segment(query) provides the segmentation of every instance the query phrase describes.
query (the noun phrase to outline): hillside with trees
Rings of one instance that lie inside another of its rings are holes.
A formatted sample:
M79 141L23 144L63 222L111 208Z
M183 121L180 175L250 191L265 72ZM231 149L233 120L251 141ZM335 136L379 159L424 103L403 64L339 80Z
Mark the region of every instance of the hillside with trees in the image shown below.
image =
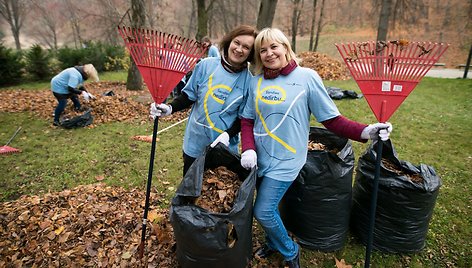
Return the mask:
M243 0L237 1L223 0L140 0L145 8L145 27L193 38L209 35L215 42L229 29L238 24L264 25L261 19L261 2L274 10L272 26L280 28L292 38L292 42L296 43L297 53L312 50L337 56L330 43L348 41L363 41L375 39L379 22L381 1L367 0L337 0L333 1L317 0ZM2 0L0 6L0 36L2 44L16 49L25 48L38 44L45 48L55 49L66 46L79 49L88 41L100 41L109 44L122 44L115 27L121 23L131 25L131 0L84 0L80 1L64 0ZM450 42L451 46L442 59L451 67L465 62L472 42L472 1L447 0L387 0L391 5L391 11L388 22L387 40L406 39L415 41Z

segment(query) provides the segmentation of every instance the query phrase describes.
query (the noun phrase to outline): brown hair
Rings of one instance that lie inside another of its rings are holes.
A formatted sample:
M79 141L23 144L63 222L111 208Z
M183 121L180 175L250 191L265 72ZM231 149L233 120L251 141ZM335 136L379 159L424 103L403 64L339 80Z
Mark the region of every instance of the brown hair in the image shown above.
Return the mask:
M227 56L227 52L232 41L235 37L243 35L246 35L253 36L255 39L258 33L258 32L256 28L252 26L246 25L241 25L234 28L224 36L223 37L221 41L219 46L221 49L223 53L222 54L226 56ZM247 62L252 62L254 58L254 46L253 46L249 55L248 54Z

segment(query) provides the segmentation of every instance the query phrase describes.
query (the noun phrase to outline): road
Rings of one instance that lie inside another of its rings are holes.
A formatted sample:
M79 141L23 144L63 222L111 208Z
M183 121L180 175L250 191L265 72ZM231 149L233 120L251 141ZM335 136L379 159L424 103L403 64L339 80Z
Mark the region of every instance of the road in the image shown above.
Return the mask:
M455 69L435 68L430 69L425 76L428 77L448 78L463 78L465 69ZM468 74L467 75L467 79L472 79L472 68L469 68Z

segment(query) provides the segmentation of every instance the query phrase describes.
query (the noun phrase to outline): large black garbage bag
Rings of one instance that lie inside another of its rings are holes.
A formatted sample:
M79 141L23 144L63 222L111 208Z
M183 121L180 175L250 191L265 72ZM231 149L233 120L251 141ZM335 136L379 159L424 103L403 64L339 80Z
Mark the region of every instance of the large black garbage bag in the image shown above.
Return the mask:
M296 236L300 245L305 248L323 251L334 251L340 249L344 246L349 230L349 222L352 194L352 179L354 167L354 154L351 143L348 139L342 138L323 128L312 127L310 131L310 140L327 146L328 150L308 151L307 160L300 173L283 198L280 205L280 213L286 228ZM337 153L331 150L335 149Z
M170 220L173 228L177 246L177 260L182 267L209 267L222 268L239 267L243 268L248 265L252 257L252 226L253 202L256 179L256 170L248 171L240 166L240 157L230 152L226 146L219 144L213 148L208 148L202 157L197 158L187 172L177 190L172 202L170 212ZM238 191L233 207L229 213L215 213L202 208L194 204L195 199L201 194L203 174L205 170L219 167L223 166L236 173L243 182Z
M376 216L374 229L373 248L377 250L394 253L411 253L421 251L425 244L425 240L441 182L433 167L422 164L415 166L408 162L399 160L392 143L389 139L383 144L382 161L379 182ZM370 203L375 175L375 165L377 154L377 143L373 143L359 159L356 171L356 178L353 190L353 205L351 219L352 232L357 235L363 243L367 244L369 231Z
M60 125L62 127L68 129L79 128L87 126L93 123L93 117L91 113L92 109L89 109L81 115L74 117L70 119L63 120Z

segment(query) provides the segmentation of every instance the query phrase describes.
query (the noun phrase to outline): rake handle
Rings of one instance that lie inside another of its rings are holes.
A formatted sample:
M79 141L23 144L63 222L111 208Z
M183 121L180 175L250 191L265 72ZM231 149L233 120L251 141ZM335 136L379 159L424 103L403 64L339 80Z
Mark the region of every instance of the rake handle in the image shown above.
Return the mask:
M381 162L383 147L383 142L379 137L377 145L377 152L375 168L375 172L373 184L373 188L371 196L371 200L369 217L368 239L366 249L365 265L363 266L366 268L370 268L370 260L373 242L374 231L376 211L377 201L380 173Z
M146 236L146 230L148 213L150 200L150 194L152 181L152 177L154 162L156 145L156 141L158 125L158 117L155 117L154 122L152 139L151 144L151 150L149 166L148 177L147 181L146 194L144 212L142 224L142 229L141 242L139 246L139 257L142 258L144 253L144 244Z
M5 145L6 146L8 146L15 137L19 132L20 131L22 127L21 126L19 127L18 128L13 135L8 141Z

